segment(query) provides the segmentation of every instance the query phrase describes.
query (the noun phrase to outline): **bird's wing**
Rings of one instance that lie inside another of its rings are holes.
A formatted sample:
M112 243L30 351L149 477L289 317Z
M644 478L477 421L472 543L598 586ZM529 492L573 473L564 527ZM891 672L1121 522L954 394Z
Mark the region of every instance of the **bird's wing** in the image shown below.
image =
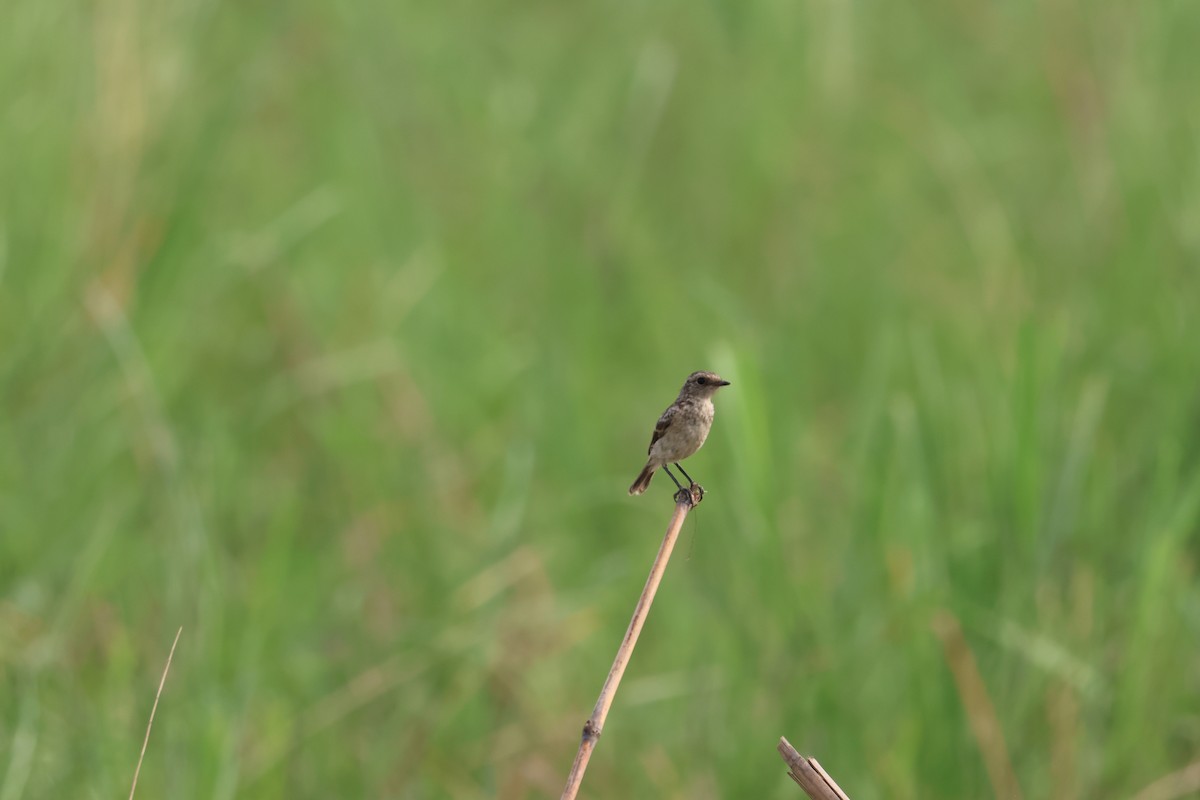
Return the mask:
M660 417L657 423L648 447L648 454L652 450L653 446L666 432L670 426L676 411L676 407L674 404L667 408Z

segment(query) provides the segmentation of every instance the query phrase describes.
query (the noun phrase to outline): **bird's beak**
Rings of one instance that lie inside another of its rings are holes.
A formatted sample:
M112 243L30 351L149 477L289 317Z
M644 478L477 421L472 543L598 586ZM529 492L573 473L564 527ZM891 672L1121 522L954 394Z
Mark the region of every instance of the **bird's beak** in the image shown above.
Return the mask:
M721 380L718 384L718 386L727 386L732 384L729 381L725 380Z

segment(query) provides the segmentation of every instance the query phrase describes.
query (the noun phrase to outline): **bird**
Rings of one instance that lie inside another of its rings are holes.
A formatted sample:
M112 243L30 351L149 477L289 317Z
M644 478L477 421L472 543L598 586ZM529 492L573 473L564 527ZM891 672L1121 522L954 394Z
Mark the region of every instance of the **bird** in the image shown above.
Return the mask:
M630 495L639 495L645 492L655 471L661 467L672 479L681 491L683 487L667 465L674 464L693 487L697 485L678 463L692 455L704 444L712 425L714 414L713 397L718 390L732 384L715 373L708 371L695 371L686 379L677 398L661 415L652 434L646 463L628 491Z

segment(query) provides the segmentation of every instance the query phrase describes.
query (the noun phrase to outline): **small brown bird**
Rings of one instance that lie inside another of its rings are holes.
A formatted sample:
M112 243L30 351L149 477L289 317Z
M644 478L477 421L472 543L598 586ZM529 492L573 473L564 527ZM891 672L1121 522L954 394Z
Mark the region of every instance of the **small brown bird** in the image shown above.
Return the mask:
M644 467L629 489L629 495L641 495L647 488L656 469L663 468L680 489L684 488L669 469L667 464L674 464L691 484L696 484L678 463L695 453L705 442L714 418L713 396L720 388L731 384L713 372L696 371L687 378L677 398L661 415L653 432L648 451L649 457Z

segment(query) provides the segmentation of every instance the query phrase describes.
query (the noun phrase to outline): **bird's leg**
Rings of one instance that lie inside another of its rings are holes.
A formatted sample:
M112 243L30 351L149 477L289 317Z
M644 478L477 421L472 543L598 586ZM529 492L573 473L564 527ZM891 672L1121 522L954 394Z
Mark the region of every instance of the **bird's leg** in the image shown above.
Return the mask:
M694 491L695 484L688 488L684 488L669 469L665 463L662 468L671 478L675 483L678 489L674 496L676 504L682 504L686 503L689 507L695 506L696 502Z
M703 487L696 483L686 472L679 463L676 462L675 465L689 482L689 493L692 499L692 504L694 505L703 499L704 493Z
M677 461L674 465L675 465L689 482L690 485L696 485L695 481L694 481L682 467Z
M692 499L692 505L695 505L704 499L704 487L695 481L691 480L691 476L683 467L679 467L679 462L676 462L676 467L689 482L688 491L691 495Z
M664 464L662 468L665 473L669 476L680 490L684 489L684 488L669 469L667 465ZM675 465L678 467L678 464Z

